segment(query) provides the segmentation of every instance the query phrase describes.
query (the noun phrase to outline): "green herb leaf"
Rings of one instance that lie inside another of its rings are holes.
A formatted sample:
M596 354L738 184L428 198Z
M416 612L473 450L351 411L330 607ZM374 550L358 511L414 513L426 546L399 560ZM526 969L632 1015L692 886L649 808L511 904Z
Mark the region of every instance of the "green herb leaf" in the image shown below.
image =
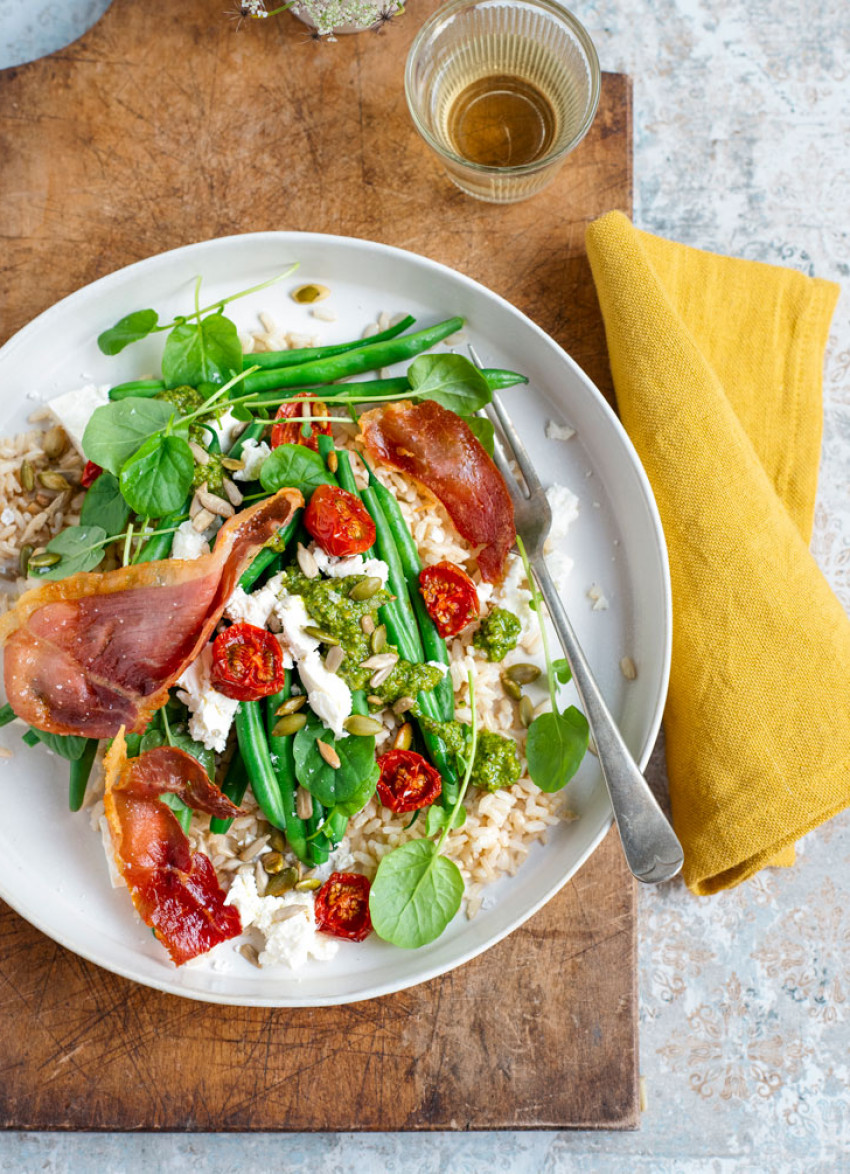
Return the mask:
M97 340L98 346L102 353L111 356L118 354L127 346L148 336L156 328L158 321L158 313L150 308L132 313L126 316L113 326L100 334Z
M214 781L215 771L215 752L206 749L202 744L196 742L187 734L173 733L171 737L171 745L186 752L197 760L202 766L210 779ZM163 745L169 744L168 739L164 731L160 729L149 729L141 737L135 754L140 754ZM166 801L163 795L161 801Z
M430 837L441 831L447 826L450 815L449 811L437 803L428 808L425 825L425 835ZM461 805L457 810L451 825L452 829L460 828L465 824L467 815L465 807Z
M530 777L540 789L548 793L559 791L572 779L579 767L588 746L589 730L587 720L577 708L571 706L563 713L548 713L538 716L529 727L526 746L526 755Z
M81 508L80 519L82 525L100 525L107 534L119 534L123 532L129 519L131 511L121 494L118 479L111 473L103 472L88 489Z
M150 436L163 430L175 414L174 406L162 400L132 397L112 402L95 410L84 432L82 444L86 457L117 477L124 464Z
M104 540L108 537L107 533L100 525L70 527L62 531L48 542L45 550L61 555L61 561L43 570L32 569L31 573L41 579L52 581L60 580L75 573L94 570L104 558Z
M483 407L492 400L492 394L486 379L470 360L461 355L449 354L423 355L417 358L408 369L407 376L411 387L420 399L431 399L448 409L462 415L470 415Z
M367 781L374 788L380 773L375 758L375 738L351 736L338 739L312 714L307 724L294 737L293 748L296 776L300 784L327 808L352 803L366 790ZM334 770L322 757L316 745L318 739L336 751L341 765Z
M160 518L180 507L192 486L194 471L194 458L187 441L177 436L166 436L160 433L150 437L122 467L119 481L122 495L134 511L141 516Z
M60 735L43 731L30 727L32 732L46 747L67 760L76 761L80 759L85 751L88 739L84 737Z
M484 417L474 416L463 416L463 418L483 447L491 457L494 455L495 443L495 430L493 425L490 420Z
M175 326L167 337L162 362L162 373L167 389L186 385L195 387L204 382L220 385L242 371L242 349L235 324L219 312L200 320L188 320Z
M563 684L567 684L572 678L570 666L565 658L558 658L552 662L552 668L558 681Z
M403 948L412 949L425 945L439 937L458 911L464 891L464 883L458 867L439 852L434 842L428 839L410 840L383 857L370 891L370 913L374 929L381 938Z
M262 486L267 492L273 493L284 487L297 488L307 500L320 484L335 484L335 478L329 473L321 456L304 445L285 444L274 449L262 465L259 479Z
M374 795L380 772L376 770L367 772L358 788L350 796L346 801L336 803L333 811L329 812L328 819L334 811L349 818L359 813Z

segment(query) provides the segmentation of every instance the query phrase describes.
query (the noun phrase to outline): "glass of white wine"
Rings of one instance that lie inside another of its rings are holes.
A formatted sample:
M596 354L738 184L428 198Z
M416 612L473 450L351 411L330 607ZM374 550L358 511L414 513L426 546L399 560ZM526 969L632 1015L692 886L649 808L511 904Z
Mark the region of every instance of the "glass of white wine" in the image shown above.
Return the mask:
M513 203L534 195L552 180L565 159L587 133L598 107L601 75L597 53L589 35L575 16L552 0L452 0L427 19L410 48L405 73L406 98L416 129L441 159L451 180L467 194L492 203Z

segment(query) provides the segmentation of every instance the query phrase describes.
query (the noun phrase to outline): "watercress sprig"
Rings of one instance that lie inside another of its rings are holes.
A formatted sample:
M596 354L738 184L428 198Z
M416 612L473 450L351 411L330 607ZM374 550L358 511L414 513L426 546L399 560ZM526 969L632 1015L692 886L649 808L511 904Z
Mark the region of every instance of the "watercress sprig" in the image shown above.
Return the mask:
M411 840L394 849L382 858L370 891L370 913L374 930L383 939L399 947L411 949L425 945L439 937L457 913L463 896L464 882L458 866L442 854L443 845L459 818L461 806L470 780L477 747L478 733L473 679L471 671L468 678L471 715L470 732L463 777L457 799L450 811L437 841L426 838Z
M589 737L589 729L586 717L573 705L559 712L557 696L558 680L568 680L564 673L565 661L553 661L550 654L548 635L543 616L543 602L532 571L522 539L517 536L517 546L522 560L532 597L532 606L536 613L542 638L552 712L541 714L533 720L528 730L526 745L526 756L530 777L540 789L548 793L559 791L570 781L577 771L587 749Z

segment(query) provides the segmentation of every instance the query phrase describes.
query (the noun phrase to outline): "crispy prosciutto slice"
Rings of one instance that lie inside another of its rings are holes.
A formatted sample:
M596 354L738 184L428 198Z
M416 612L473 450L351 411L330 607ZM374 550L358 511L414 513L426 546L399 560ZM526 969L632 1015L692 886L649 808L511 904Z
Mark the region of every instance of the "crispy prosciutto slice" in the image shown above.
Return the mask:
M363 414L360 419L364 441L371 454L423 483L444 505L460 534L470 542L479 546L478 563L482 577L489 582L498 582L503 577L506 557L515 540L514 510L507 488L494 463L466 423L456 414L433 401L426 401L416 404L408 401L390 404Z
M208 778L200 762L181 750L165 745L128 760L123 731L119 732L104 760L106 776L104 804L113 844L116 863L126 883L136 909L178 966L242 932L240 913L226 902L209 857L191 851L189 841L171 810L158 797L166 792L177 796L192 807L221 818L231 818L241 813Z
M0 622L0 643L5 642L4 673L8 700L16 714L40 730L108 739L122 726L141 733L153 712L164 704L168 690L205 645L241 575L259 549L284 526L304 500L298 490L282 489L276 495L232 517L220 530L212 553L193 560L170 559L130 566L106 573L81 573L27 592Z

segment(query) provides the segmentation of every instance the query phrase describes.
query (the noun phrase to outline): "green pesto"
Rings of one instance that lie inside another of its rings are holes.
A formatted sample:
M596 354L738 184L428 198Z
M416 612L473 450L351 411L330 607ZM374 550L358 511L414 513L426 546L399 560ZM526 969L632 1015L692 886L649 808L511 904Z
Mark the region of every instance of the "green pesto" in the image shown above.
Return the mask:
M506 609L496 607L482 620L478 630L473 637L473 646L486 653L489 662L499 662L511 651L515 649L521 630L521 624L516 615Z
M168 389L158 392L154 398L162 400L172 404L182 416L188 415L200 408L204 402L204 396L196 389L189 386L182 386L172 389Z
M221 454L212 452L209 455L209 460L206 465L196 464L193 477L193 487L197 488L206 483L209 490L216 493L221 490L223 486L224 471L221 461Z
M490 731L479 730L476 754L470 779L472 785L491 792L513 785L521 776L521 765L517 752L516 744L512 738ZM450 752L457 756L464 754L470 732L469 726L458 721L438 723L424 715L417 715L422 728L439 736L445 743Z
M154 398L173 404L181 416L186 416L198 410L204 404L206 397L203 393L189 386L182 386L172 389L166 389L157 393ZM196 421L189 424L189 437L207 449L208 439L207 430ZM210 409L211 415L219 420L228 406L219 402ZM214 481L208 481L209 489L221 488L222 472L220 464ZM196 469L195 487L203 483L205 476L198 477L198 470Z
M370 690L370 694L380 697L385 704L392 704L403 697L415 697L421 692L431 692L439 683L443 675L440 669L424 663L413 663L400 658L387 679L379 687Z

